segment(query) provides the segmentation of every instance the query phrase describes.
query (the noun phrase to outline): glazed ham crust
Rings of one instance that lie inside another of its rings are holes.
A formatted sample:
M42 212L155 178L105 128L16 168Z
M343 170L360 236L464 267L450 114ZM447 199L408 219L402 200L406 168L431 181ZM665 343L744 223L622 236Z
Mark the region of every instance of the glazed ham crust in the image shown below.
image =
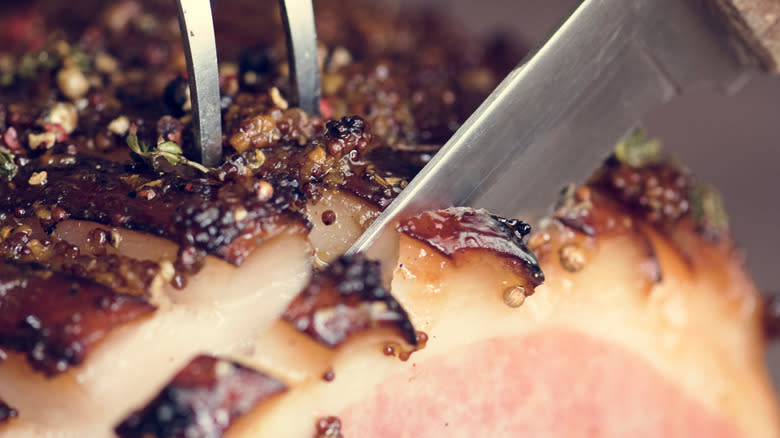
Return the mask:
M218 436L228 427L234 418L243 414L257 403L285 390L284 383L262 373L242 366L236 363L202 355L196 357L177 373L172 380L144 410L132 414L116 428L117 435L123 438L154 436Z
M225 2L216 8L225 152L221 165L204 170L186 159L192 144L185 68L172 4L128 0L106 3L91 1L76 10L66 2L46 2L46 9L0 4L0 94L0 437L238 437L642 436L780 437L777 403L763 365L762 301L743 268L715 191L697 183L685 169L656 155L652 144L639 136L624 142L586 185L564 189L553 214L533 232L523 221L461 207L426 212L398 223L398 256L376 261L340 255L432 156L519 57L507 44L481 44L428 17L358 6L346 0L321 0L317 14L323 75L321 117L291 107L278 13L251 2ZM381 283L380 263L392 269L391 285Z
M7 262L0 266L0 287L3 291L0 318L0 347L23 353L32 367L49 375L55 375L83 362L92 346L103 338L115 327L150 314L156 308L140 297L117 293L106 287L88 280L26 265L15 265Z

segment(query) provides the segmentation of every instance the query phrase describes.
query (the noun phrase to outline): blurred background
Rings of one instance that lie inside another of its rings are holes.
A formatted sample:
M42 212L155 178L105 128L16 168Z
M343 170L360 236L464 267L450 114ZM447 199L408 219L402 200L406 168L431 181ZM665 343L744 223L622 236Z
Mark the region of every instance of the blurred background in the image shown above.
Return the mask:
M662 139L666 149L677 155L703 181L710 182L720 189L730 216L732 230L740 246L745 249L748 266L761 290L767 292L780 292L780 237L780 110L780 77L756 76L734 96L726 96L714 91L700 91L682 97L654 111L644 122L650 135ZM444 10L460 23L474 31L482 33L505 32L532 47L541 42L580 2L575 0L407 0L393 0L416 5L425 5ZM780 345L776 344L769 349L769 361L776 387L780 389Z

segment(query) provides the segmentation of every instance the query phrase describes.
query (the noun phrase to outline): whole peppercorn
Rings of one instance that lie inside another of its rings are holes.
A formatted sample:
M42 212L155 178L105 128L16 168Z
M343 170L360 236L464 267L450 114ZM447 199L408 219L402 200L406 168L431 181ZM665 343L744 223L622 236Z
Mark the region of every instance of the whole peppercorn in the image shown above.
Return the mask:
M367 125L364 119L357 116L346 116L337 121L332 120L327 122L325 126L325 134L324 139L328 153L332 156L336 157L340 157L352 149L362 153L367 147L371 137L367 130Z
M690 185L690 178L684 170L664 162L663 164L653 164L640 168L636 168L625 165L620 165L609 172L607 183L609 187L621 201L645 213L645 219L652 223L674 222L689 211L690 207L689 197Z

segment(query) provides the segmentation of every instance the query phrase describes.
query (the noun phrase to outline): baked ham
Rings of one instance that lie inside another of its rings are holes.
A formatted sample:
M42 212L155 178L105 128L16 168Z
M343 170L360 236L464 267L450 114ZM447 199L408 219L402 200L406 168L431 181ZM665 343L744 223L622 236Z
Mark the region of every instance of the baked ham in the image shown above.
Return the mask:
M533 229L521 220L463 207L425 212L398 222L398 253L379 260L341 254L399 192L518 57L506 45L440 44L462 38L434 19L335 0L317 2L323 72L322 116L311 116L289 106L278 14L252 2L220 2L217 11L226 152L218 168L206 169L186 158L191 141L184 69L173 5L124 0L73 11L66 1L0 5L0 115L0 437L436 437L441 436L658 437L778 437L780 432L777 402L762 359L767 335L778 333L778 305L766 305L746 273L716 193L657 152L656 144L637 135L624 142L584 186L564 188L551 216ZM393 273L389 284L383 284L383 266Z

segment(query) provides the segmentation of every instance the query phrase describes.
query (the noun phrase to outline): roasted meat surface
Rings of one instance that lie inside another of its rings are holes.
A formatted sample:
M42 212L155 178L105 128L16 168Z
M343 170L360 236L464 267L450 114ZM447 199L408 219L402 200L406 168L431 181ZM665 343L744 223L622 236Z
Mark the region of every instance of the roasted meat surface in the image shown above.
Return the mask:
M0 4L0 303L0 437L421 437L780 437L778 406L762 359L767 337L778 333L777 305L766 305L746 273L718 195L640 134L628 138L585 184L562 188L554 214L538 225L460 206L426 212L397 222L398 252L375 260L342 253L408 183L523 54L519 48L500 38L480 42L433 14L344 0L315 1L323 92L319 115L309 115L287 103L290 87L277 2L219 1L215 8L222 102L224 157L215 169L191 161L192 135L186 72L173 1L145 0L67 2L43 0Z

